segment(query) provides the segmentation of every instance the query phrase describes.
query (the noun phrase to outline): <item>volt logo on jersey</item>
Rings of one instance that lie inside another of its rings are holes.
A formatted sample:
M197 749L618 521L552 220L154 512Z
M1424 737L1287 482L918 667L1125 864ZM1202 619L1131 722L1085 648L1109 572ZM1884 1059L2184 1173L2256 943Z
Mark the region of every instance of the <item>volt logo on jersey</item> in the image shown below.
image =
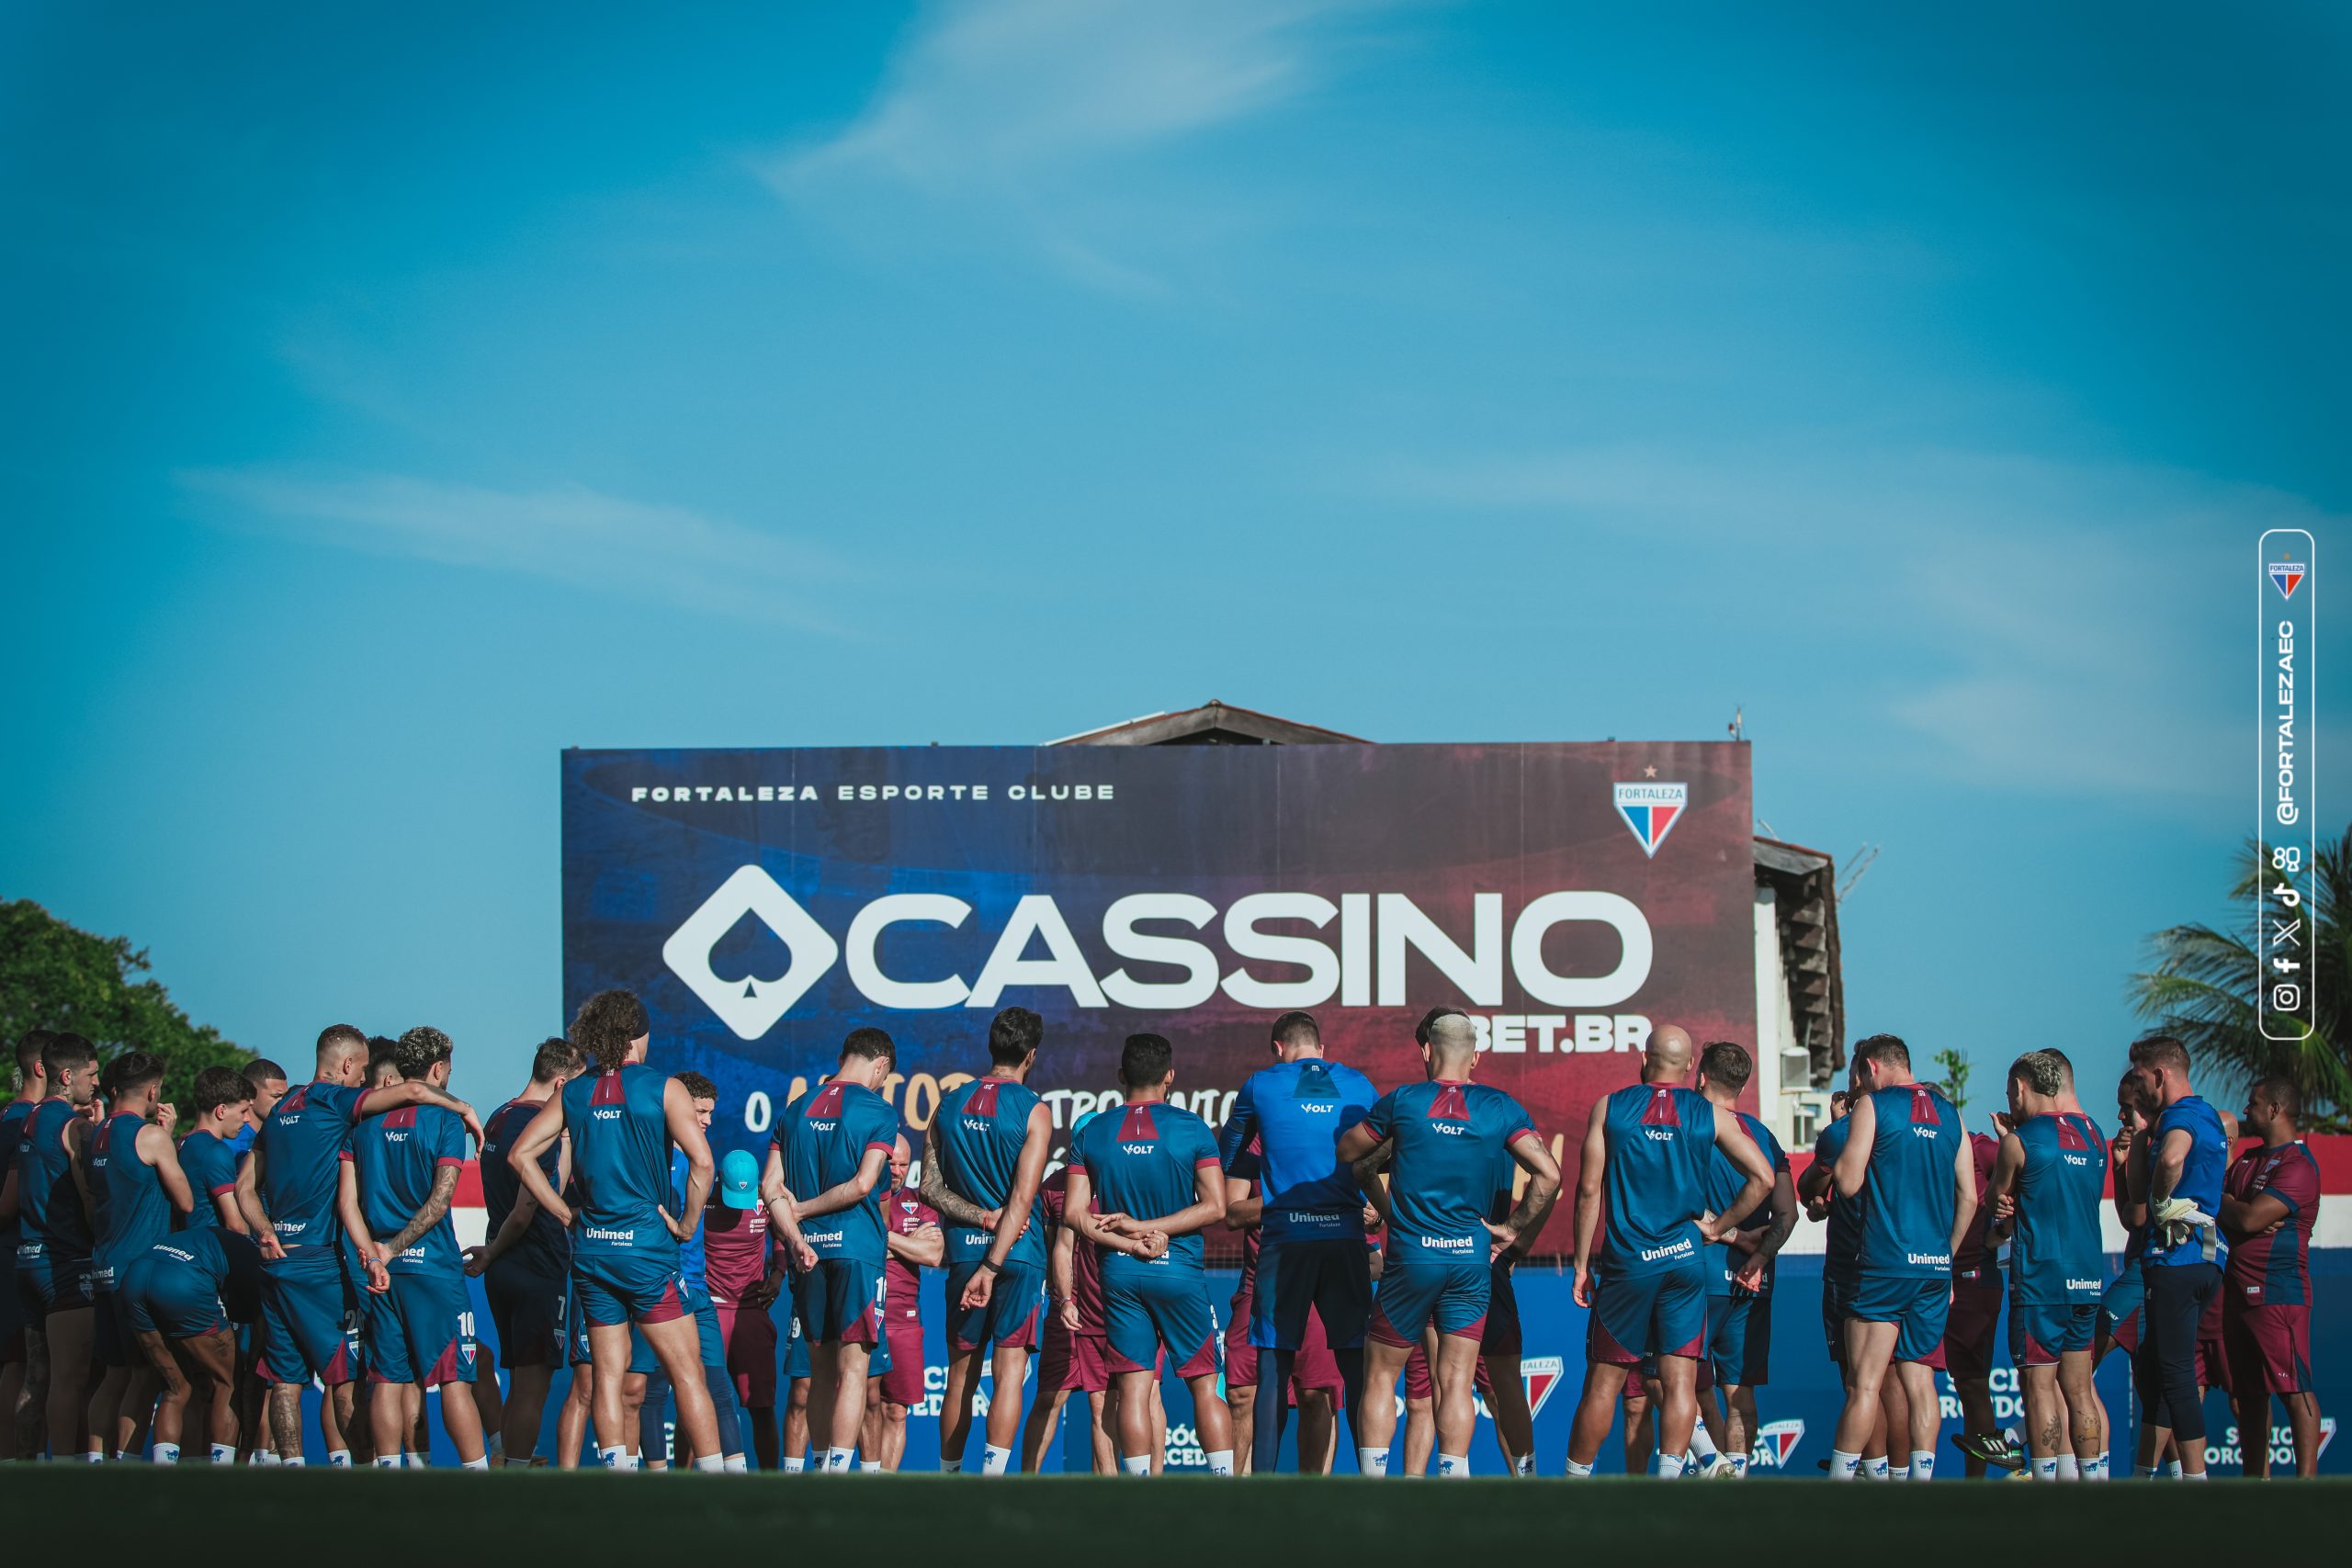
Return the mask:
M837 942L797 902L756 864L740 866L663 943L662 960L734 1034L748 1041L763 1035L833 965L840 953ZM718 942L746 915L757 916L790 951L790 962L783 976L768 980L753 977L741 982L721 979L711 968L710 956Z
M2290 598L2309 570L2306 563L2282 561L2269 563L2267 570L2271 581L2285 598Z
M1688 806L1688 785L1681 783L1615 783L1613 802L1648 857L1653 858L1674 824L1679 819Z

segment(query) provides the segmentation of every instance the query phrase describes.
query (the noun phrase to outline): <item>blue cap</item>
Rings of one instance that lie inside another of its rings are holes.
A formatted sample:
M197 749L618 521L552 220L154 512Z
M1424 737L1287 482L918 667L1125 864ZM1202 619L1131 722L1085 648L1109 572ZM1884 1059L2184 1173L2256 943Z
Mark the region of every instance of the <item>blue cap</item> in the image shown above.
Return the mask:
M730 1209L748 1210L758 1206L758 1190L761 1174L759 1160L750 1150L735 1149L726 1154L720 1166L719 1185L722 1202Z

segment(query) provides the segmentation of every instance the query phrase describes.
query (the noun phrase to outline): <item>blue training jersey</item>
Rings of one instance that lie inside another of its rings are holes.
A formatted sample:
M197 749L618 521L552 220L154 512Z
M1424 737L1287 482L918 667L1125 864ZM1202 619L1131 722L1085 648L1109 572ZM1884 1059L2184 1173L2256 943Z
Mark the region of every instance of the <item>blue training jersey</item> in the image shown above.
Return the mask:
M2151 1170L2169 1134L2179 1129L2190 1134L2190 1146L2171 1196L2187 1200L2217 1222L2230 1152L2218 1112L2200 1097L2191 1094L2162 1111L2149 1134L2148 1156ZM2143 1268L2188 1266L2207 1262L2225 1264L2228 1248L2216 1225L2168 1226L2152 1221L2141 1260Z
M1828 1210L1826 1221L1824 1283L1838 1286L1849 1285L1859 1274L1863 1211L1868 1190L1850 1199L1838 1192L1833 1180L1827 1193ZM1850 1128L1850 1115L1834 1120L1817 1134L1814 1150L1815 1162L1825 1167L1832 1167L1847 1147Z
M15 1167L17 1148L37 1102L17 1099L0 1110L0 1184L4 1184L7 1175ZM13 1269L16 1246L21 1235L21 1222L19 1216L12 1215L0 1223L0 1269Z
M679 1270L683 1283L691 1290L707 1291L707 1273L703 1225L699 1217L695 1231L679 1247ZM671 1157L669 1213L683 1221L686 1208L692 1165L684 1151L673 1145ZM705 1215L712 1195L707 1195Z
M479 1162L488 1237L494 1238L503 1229L524 1191L508 1154L543 1106L542 1102L517 1099L499 1107L484 1123L484 1141ZM543 1209L536 1213L521 1238L498 1258L495 1268L517 1267L544 1277L561 1278L569 1269L571 1246L568 1231ZM559 1135L539 1156L538 1165L551 1190L557 1185L563 1139Z
M1709 1213L1723 1214L1746 1189L1747 1174L1717 1145L1709 1165L1707 1201ZM1729 1297L1735 1294L1734 1278L1751 1254L1725 1245L1709 1249L1706 1290L1711 1296ZM1777 1178L1790 1168L1786 1153L1770 1129L1758 1119L1744 1112L1736 1112L1740 1125L1756 1144ZM1740 1225L1742 1235L1752 1235L1769 1227L1771 1222L1771 1205L1769 1195ZM1757 1296L1770 1296L1777 1267L1777 1256L1766 1261Z
M332 1269L338 1267L342 1228L336 1211L342 1157L368 1091L357 1087L316 1081L291 1089L272 1110L255 1138L254 1151L262 1162L257 1190L263 1210L288 1257L271 1268Z
M664 1100L670 1076L634 1062L615 1070L572 1078L560 1092L572 1141L573 1179L581 1200L574 1207L573 1250L579 1256L634 1255L674 1265L678 1243L660 1214L668 1199L669 1135Z
M774 1142L781 1153L786 1183L797 1200L803 1201L855 1177L868 1152L878 1148L888 1159L899 1133L899 1116L886 1099L861 1085L829 1081L814 1087L788 1106L777 1121ZM862 1200L843 1210L802 1222L803 1237L819 1258L854 1260L881 1267L888 1260L881 1207L888 1186L888 1168Z
M1338 1159L1339 1141L1363 1120L1380 1096L1367 1077L1350 1066L1318 1057L1307 1057L1262 1068L1245 1081L1221 1134L1220 1148L1228 1173L1254 1137L1261 1146L1258 1160L1264 1206L1261 1235L1267 1243L1291 1237L1361 1238L1363 1196L1351 1167Z
M439 1170L464 1164L467 1134L458 1114L437 1105L406 1107L364 1122L351 1135L349 1156L355 1166L362 1214L374 1239L387 1244L403 1231L428 1201ZM450 1216L446 1213L407 1248L389 1259L387 1269L392 1273L449 1276L460 1272L461 1261Z
M1394 1219L1388 1257L1401 1262L1427 1259L1487 1259L1493 1239L1486 1224L1498 1201L1498 1160L1510 1164L1509 1148L1520 1139L1537 1135L1530 1114L1509 1093L1487 1085L1442 1079L1402 1086L1375 1102L1359 1124L1377 1138L1396 1140L1389 1169L1389 1199Z
M137 1139L147 1122L143 1116L124 1112L110 1117L86 1135L85 1152L85 1172L91 1190L95 1238L93 1256L101 1288L111 1288L117 1271L171 1231L175 1207L163 1187L156 1168L138 1157Z
M61 1096L43 1100L24 1122L17 1156L22 1247L40 1246L52 1265L86 1263L93 1255L94 1238L81 1192L72 1172L73 1158L63 1145L67 1125L79 1116L79 1110Z
M2041 1114L2016 1123L2014 1131L2025 1152L2012 1189L2015 1207L2009 1247L2009 1278L2014 1303L2050 1305L2097 1303L2106 1285L2101 1213L2106 1177L2105 1142L2099 1130L2084 1113Z
M1872 1275L1944 1276L1951 1268L1951 1231L1956 1213L1956 1164L1967 1137L1959 1112L1939 1089L1917 1083L1877 1090L1871 1095L1876 1119L1874 1140L1867 1169L1860 1263L1860 1272Z
M1697 1220L1707 1208L1706 1192L1715 1138L1715 1110L1703 1095L1686 1089L1661 1084L1627 1086L1606 1097L1604 1119L1606 1162L1604 1169L1605 1235L1600 1261L1611 1276L1634 1277L1701 1265L1702 1241Z
M1088 1125L1073 1151L1093 1188L1092 1209L1097 1213L1125 1213L1144 1224L1180 1213L1198 1201L1197 1172L1204 1168L1222 1171L1216 1136L1198 1115L1161 1101L1129 1104L1116 1113L1101 1113ZM1102 1253L1102 1271L1107 1280L1158 1268L1198 1272L1203 1268L1203 1238L1198 1231L1171 1237L1166 1254L1149 1262L1114 1250Z
M1007 1078L983 1077L943 1095L931 1129L933 1156L940 1162L941 1174L950 1190L984 1210L1002 1208L1011 1192L1024 1144L1029 1116L1041 1099L1024 1085ZM1035 1203L1027 1228L1014 1242L1005 1260L1008 1265L1043 1271L1046 1266L1046 1228L1041 1203ZM979 1260L988 1254L992 1232L950 1223L945 1224L946 1261L951 1265Z
M177 1155L191 1189L192 1205L190 1212L176 1222L180 1229L199 1229L220 1225L218 1200L225 1194L233 1197L241 1157L231 1143L202 1128L181 1140Z

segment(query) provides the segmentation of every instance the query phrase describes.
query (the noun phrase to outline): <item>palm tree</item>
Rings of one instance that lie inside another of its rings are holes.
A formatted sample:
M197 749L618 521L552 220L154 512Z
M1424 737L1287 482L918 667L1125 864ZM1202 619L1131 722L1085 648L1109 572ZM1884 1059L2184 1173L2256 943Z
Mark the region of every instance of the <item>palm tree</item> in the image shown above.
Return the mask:
M2277 874L2261 863L2258 846L2248 843L2232 895L2241 907L2256 910L2256 923L2242 934L2229 934L2198 923L2165 929L2151 936L2152 971L2133 976L2129 987L2135 1012L2186 1043L2199 1065L2219 1066L2225 1079L2238 1086L2272 1075L2291 1077L2302 1090L2307 1124L2345 1131L2352 1106L2352 1055L2341 1026L2340 1002L2352 967L2352 940L2340 918L2352 893L2352 828L2343 837L2317 844L2309 901L2291 908L2266 890L2278 886ZM2278 947L2307 964L2300 977L2313 999L2316 1026L2301 1040L2272 1040L2261 1032L2259 1010L2269 944L2258 954L2256 944L2269 934L2273 920L2295 925L2298 948Z

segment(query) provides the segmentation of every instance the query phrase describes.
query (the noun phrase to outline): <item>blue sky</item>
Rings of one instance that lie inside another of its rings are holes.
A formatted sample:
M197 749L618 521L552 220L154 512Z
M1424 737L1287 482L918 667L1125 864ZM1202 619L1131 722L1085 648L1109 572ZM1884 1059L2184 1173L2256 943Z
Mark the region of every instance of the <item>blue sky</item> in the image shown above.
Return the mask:
M2347 400L2352 21L2326 5L1743 8L1012 0L992 6L633 7L12 6L0 19L0 286L15 306L0 395L0 588L13 650L0 693L0 891L141 943L188 1010L256 1050L294 1057L323 1021L440 1022L461 1042L460 1090L501 1096L559 1015L556 773L560 747L1029 741L1215 696L1387 740L1713 738L1746 705L1763 819L1833 853L1884 846L1843 916L1850 1024L1997 1061L2044 1043L2111 1065L2132 1031L2121 988L2151 929L2211 916L2253 812L2245 606L2257 533L2302 525L2334 543L2352 497ZM2322 681L2322 775L2341 768L2344 706Z

